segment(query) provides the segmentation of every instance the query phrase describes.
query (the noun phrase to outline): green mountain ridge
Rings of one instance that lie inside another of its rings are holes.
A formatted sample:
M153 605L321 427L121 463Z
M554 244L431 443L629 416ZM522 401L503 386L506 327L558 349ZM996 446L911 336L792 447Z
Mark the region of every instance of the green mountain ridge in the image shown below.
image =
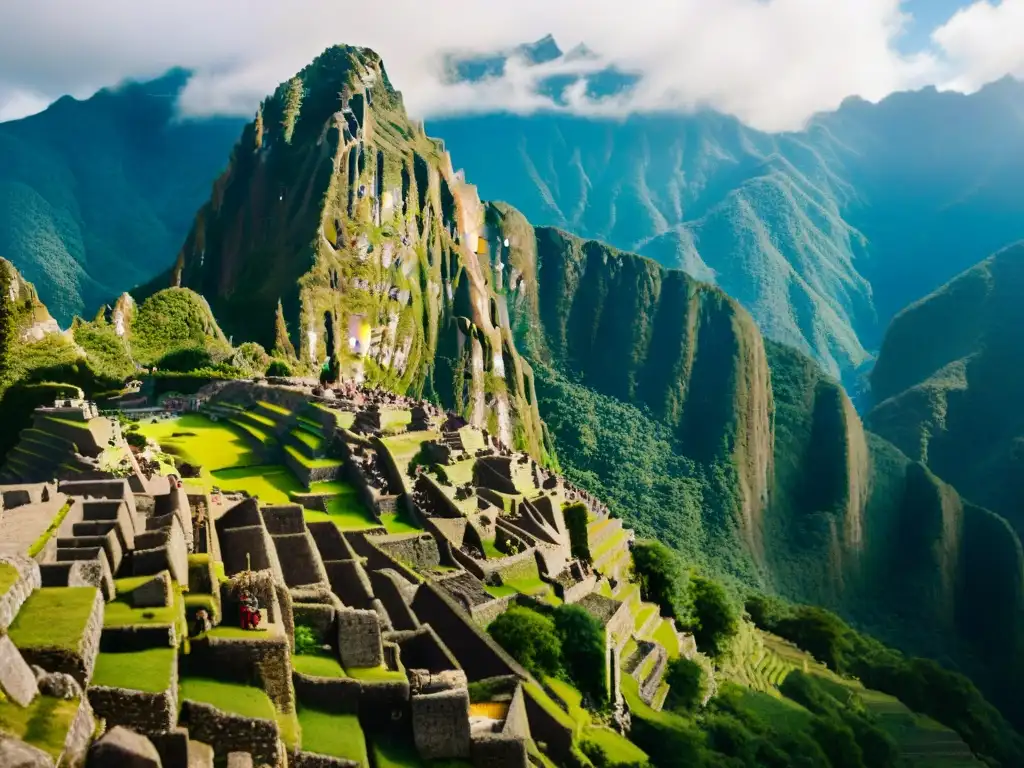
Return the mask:
M640 257L547 228L532 229L519 212L499 203L491 208L500 239L509 238L508 261L527 287L512 305L514 324L537 374L541 415L547 423L563 469L580 484L606 495L631 526L672 544L691 560L745 584L836 609L860 621L878 635L916 651L957 661L998 690L998 663L1013 663L1020 641L1024 562L1018 537L1002 517L961 499L954 489L883 438L865 430L844 389L801 352L763 339L747 312L718 289ZM613 445L621 463L595 456L593 445ZM1006 706L1013 698L1005 688L996 697ZM677 477L660 477L658 461Z
M1018 243L988 258L896 316L888 331L870 382L876 403L866 418L873 429L953 483L962 493L1004 515L1020 533L1024 526L1020 508L1023 425L1016 406L1024 392L1024 362L1019 336L1024 311L1020 300L1024 286L1024 244Z
M210 181L219 169L238 132L240 121L230 118L177 121L175 101L189 74L176 70L157 80L105 89L83 102L65 96L39 115L0 124L0 249L28 279L39 284L43 299L63 328L69 325L74 314L82 314L151 278L170 263L195 211L208 194Z

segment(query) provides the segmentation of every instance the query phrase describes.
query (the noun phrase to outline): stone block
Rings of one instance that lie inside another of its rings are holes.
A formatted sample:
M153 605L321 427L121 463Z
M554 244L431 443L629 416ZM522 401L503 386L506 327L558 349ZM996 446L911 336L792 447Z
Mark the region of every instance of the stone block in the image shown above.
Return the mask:
M107 768L114 766L121 768L162 768L160 756L152 742L146 737L120 726L115 726L93 744L88 753L86 768Z
M0 688L7 697L22 707L28 706L39 691L35 676L29 665L25 662L17 648L7 635L0 635Z
M344 609L337 612L339 650L343 665L347 667L377 667L383 663L383 651L379 619L376 612L372 610Z
M227 757L227 768L253 768L253 763L252 756L247 752L230 752Z
M145 583L136 588L132 593L132 603L135 608L164 607L171 605L171 582L169 572L164 570Z
M0 766L7 768L53 768L55 762L47 753L18 739L0 733Z
M469 695L465 687L436 693L413 696L411 701L413 736L418 751L422 759L465 758L470 756L471 739L469 717Z

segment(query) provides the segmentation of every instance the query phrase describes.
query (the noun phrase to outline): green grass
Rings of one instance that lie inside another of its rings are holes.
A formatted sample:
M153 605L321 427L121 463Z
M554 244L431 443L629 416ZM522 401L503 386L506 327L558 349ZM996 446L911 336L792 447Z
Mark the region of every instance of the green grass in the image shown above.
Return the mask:
M472 480L473 470L476 461L474 458L449 465L443 467L445 473L453 486L464 485Z
M635 613L634 630L639 631L652 616L658 612L658 607L654 605L646 604L639 610Z
M560 707L538 686L534 683L527 681L524 685L524 693L529 696L537 703L557 721L565 727L575 730L576 726L576 722Z
M313 434L301 428L295 428L290 431L290 435L302 443L311 450L315 451L320 450L323 446L324 442L323 438Z
M51 587L35 590L24 603L8 631L11 640L20 648L55 648L77 651L96 598L97 589L93 587Z
M606 727L588 727L583 730L582 738L600 745L604 750L608 758L609 763L613 765L620 764L624 765L641 764L647 764L649 759L646 753L626 738Z
M341 466L342 460L328 458L318 459L312 459L306 456L294 446L287 445L283 448L292 458L304 466L312 469L319 468Z
M337 494L326 500L327 513L314 510L304 510L304 517L307 523L318 522L332 522L340 531L361 530L380 527L363 503L353 486L342 481L336 481L329 483L314 483L316 493L328 492L327 486Z
M496 546L494 539L483 539L482 542L484 553L487 559L498 559L506 557L507 554L499 550Z
M17 569L12 565L8 563L0 563L0 595L4 594L19 580L19 574Z
M407 410L382 410L380 414L381 432L393 432L404 431L411 422L411 411Z
M330 678L342 678L347 676L339 661L331 656L323 654L312 655L308 654L297 654L292 656L292 666L295 671L305 675Z
M104 627L144 626L151 625L168 625L180 623L183 609L183 602L180 590L176 585L172 585L172 600L170 606L158 607L136 608L131 605L131 592L140 585L150 580L151 576L122 578L115 582L116 590L116 598L106 604L104 615Z
M211 705L225 712L251 718L257 718L274 721L276 717L276 712L270 699L264 691L256 687L198 677L184 677L179 680L179 701L187 699Z
M235 426L223 421L214 422L202 414L186 414L176 419L160 420L153 423L140 422L140 433L158 443L164 451L177 455L190 463L198 464L206 471L259 464L259 460L252 450L244 435ZM183 433L174 438L174 433Z
M493 598L500 598L508 595L515 594L518 592L515 588L506 584L496 586L494 585L485 585L484 588Z
M215 485L227 492L244 490L259 497L261 502L274 503L289 503L291 492L301 492L305 489L291 471L283 465L262 465L218 470L211 473L211 478L207 484L208 488Z
M44 751L56 760L61 756L69 729L79 711L79 699L63 700L41 695L36 697L28 707L23 708L10 701L0 699L0 729Z
M169 647L130 652L109 653L103 652L98 655L91 683L93 685L123 688L155 693L163 692L170 686L172 669L176 659L176 650Z
M264 401L258 401L257 405L264 409L286 418L292 416L292 411L288 410L288 409L278 405Z
M423 530L406 516L403 512L393 512L381 514L381 523L389 534L420 533Z
M47 528L28 549L27 554L30 557L34 557L40 553L46 545L49 540L58 529L68 513L72 505L72 501L68 500L61 508L56 515ZM1 593L6 590L0 590Z
M570 683L561 679L545 675L543 682L566 704L569 715L580 728L591 724L591 718L590 713L582 707L582 694Z
M226 639L261 639L274 636L277 632L272 632L267 625L262 625L258 628L254 630L246 630L236 626L228 626L223 624L213 628L206 634L208 637Z
M403 670L392 671L382 665L378 667L361 668L351 667L346 669L349 676L355 679L372 682L377 682L401 680L407 679Z
M596 549L592 550L592 558L595 563L601 558L613 550L619 548L625 548L627 545L628 534L626 530L621 530L607 537L606 537Z
M303 750L325 755L352 760L364 766L368 764L366 740L356 715L350 714L345 715L325 713L311 708L301 707L298 712L298 719L301 726Z

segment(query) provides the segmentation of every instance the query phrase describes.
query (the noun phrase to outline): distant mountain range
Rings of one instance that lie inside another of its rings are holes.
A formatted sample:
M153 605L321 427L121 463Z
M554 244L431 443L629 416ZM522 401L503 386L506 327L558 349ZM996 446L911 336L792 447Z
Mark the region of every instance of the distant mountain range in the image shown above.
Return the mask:
M226 160L244 121L232 117L183 122L176 119L176 98L189 77L186 71L176 70L157 80L101 91L84 102L65 96L41 113L24 119L0 124L0 253L11 260L26 278L38 284L42 298L64 328L75 314L90 312L135 285L147 281L170 264L182 242L198 207L209 195L211 184Z
M1017 183L1024 170L1024 84L1006 78L970 96L926 90L896 94L875 105L851 98L836 112L817 116L803 133L764 134L720 113L634 115L618 120L575 116L564 111L530 115L494 114L429 121L429 132L441 138L486 199L508 201L532 220L634 251L718 285L746 306L768 338L796 346L851 385L872 360L891 316L1002 246L1024 237L1024 198ZM173 104L188 75L176 70L159 80L102 91L84 102L65 97L37 116L0 125L0 251L41 287L42 297L61 324L155 275L170 264L245 121L233 118L179 122ZM500 76L512 57L537 65L596 58L584 45L564 54L551 37L506 52L449 59L450 77L467 81ZM590 98L601 98L632 87L638 77L609 66L582 74ZM555 73L537 86L558 104L577 77Z
M1024 199L1018 181L1024 168L1024 84L1006 78L970 96L928 90L896 94L875 105L851 98L836 112L817 116L802 133L767 134L748 128L734 118L708 111L687 115L634 115L607 120L561 113L524 115L496 114L429 121L428 130L442 139L486 199L510 201L535 223L552 225L646 255L720 286L749 309L766 335L812 354L830 373L847 378L873 358L888 320L902 308L1001 247L1024 236ZM545 64L558 58L550 40L540 46ZM541 90L569 86L569 81L543 80ZM588 75L588 92L597 75Z

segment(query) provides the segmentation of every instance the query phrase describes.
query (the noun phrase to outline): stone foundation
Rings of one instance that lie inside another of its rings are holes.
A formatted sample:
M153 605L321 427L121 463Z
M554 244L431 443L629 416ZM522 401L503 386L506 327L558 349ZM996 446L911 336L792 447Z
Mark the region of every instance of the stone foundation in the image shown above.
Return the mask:
M188 727L190 738L212 746L218 759L225 760L230 752L249 752L257 764L265 763L271 766L281 766L284 761L284 754L280 743L277 725L273 721L254 718L247 718L223 712L209 705L187 700L182 703L181 720Z

